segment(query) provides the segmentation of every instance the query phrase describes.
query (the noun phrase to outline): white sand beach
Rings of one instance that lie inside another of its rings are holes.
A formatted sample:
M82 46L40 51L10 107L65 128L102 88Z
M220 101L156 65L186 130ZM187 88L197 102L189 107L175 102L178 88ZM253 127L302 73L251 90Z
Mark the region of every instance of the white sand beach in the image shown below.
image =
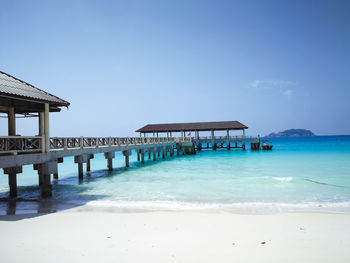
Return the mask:
M90 211L75 208L61 212L25 218L21 215L7 216L0 216L0 248L1 262L135 262L296 262L350 262L350 215L305 213L301 214L243 215L227 213L173 212L118 213L105 211Z

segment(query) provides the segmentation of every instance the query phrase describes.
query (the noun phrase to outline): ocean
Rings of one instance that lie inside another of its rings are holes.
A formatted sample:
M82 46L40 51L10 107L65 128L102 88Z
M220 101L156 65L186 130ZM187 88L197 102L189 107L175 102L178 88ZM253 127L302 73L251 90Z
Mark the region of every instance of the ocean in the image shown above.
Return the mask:
M102 153L91 160L91 172L88 176L84 173L84 180L79 182L76 165L73 158L65 158L64 163L59 165L59 181L53 181L53 197L45 200L40 199L40 193L38 185L38 176L31 166L23 167L23 173L17 176L19 201L15 205L16 209L27 211L37 210L54 211L86 205L85 208L124 211L215 211L256 214L283 212L311 212L350 213L350 136L318 136L314 137L268 138L274 146L272 151L256 151L236 149L221 149L216 151L208 150L199 151L196 155L167 157L164 161L159 157L156 162L149 160L146 153L144 166L137 162L135 152L130 158L130 168L124 168L124 157L119 152L113 160L114 172L108 172L106 160ZM0 170L0 199L4 200L8 196L7 176ZM9 203L2 201L0 205L0 212L5 214Z

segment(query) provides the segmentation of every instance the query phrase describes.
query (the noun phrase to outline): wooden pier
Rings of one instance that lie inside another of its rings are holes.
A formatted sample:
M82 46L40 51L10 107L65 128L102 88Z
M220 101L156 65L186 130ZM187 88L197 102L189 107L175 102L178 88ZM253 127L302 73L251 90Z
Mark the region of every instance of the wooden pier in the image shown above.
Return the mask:
M49 117L51 112L59 112L62 107L68 107L70 103L61 99L12 76L0 71L0 114L6 114L0 117L8 118L8 136L0 136L0 166L8 176L10 197L17 197L17 174L21 174L23 165L33 165L33 169L38 171L38 182L43 197L48 197L52 195L51 177L59 179L58 164L63 162L65 157L74 157L74 161L77 165L79 180L84 178L83 164L86 163L86 171L91 171L91 161L95 154L104 154L109 172L113 170L113 161L116 152L121 152L125 158L125 166L129 168L129 157L134 152L137 156L137 160L144 164L146 156L154 161L161 156L163 160L168 154L173 157L176 150L176 155L194 154L203 149L209 149L216 150L224 147L229 150L236 147L245 150L246 142L250 140L252 150L258 144L260 148L260 138L249 138L245 136L245 131L248 127L236 121L226 122L209 122L148 125L138 130L141 137L50 137ZM16 134L16 119L18 115L22 117L38 117L37 136L21 136ZM230 136L230 130L243 130L243 136ZM211 131L211 137L199 137L199 131ZM215 136L215 130L227 131L227 136ZM194 137L186 136L188 131L196 133ZM181 132L181 136L175 137L171 135L175 132ZM165 133L166 136L160 137L158 133ZM148 133L153 133L153 137L147 137Z

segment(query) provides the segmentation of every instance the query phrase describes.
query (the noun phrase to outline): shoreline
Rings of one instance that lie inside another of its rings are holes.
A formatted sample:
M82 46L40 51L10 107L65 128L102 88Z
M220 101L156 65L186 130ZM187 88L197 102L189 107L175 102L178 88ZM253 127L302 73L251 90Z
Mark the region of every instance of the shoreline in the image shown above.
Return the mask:
M290 203L249 202L244 203L212 203L190 202L168 201L117 201L105 200L78 202L69 202L53 200L0 200L0 216L20 214L22 215L32 213L45 214L61 212L69 210L97 212L130 213L155 212L165 212L222 213L226 213L242 215L269 215L289 213L308 213L331 214L339 214L350 215L350 202L342 202L332 203L328 202Z
M75 261L94 262L103 260L103 262L136 262L147 260L158 262L211 262L215 260L222 262L350 262L350 255L347 251L350 244L350 214L302 213L284 213L261 215L246 215L223 212L218 213L198 212L180 212L176 211L139 213L135 212L125 213L119 213L103 211L88 211L84 209L75 208L55 213L45 214L38 214L27 217L19 215L0 216L0 251L3 262L71 262Z

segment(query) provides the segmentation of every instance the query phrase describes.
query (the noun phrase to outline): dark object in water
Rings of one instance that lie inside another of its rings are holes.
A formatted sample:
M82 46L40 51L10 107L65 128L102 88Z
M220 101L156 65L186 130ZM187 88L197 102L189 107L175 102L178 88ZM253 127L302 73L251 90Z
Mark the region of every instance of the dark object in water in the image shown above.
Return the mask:
M268 140L264 140L262 146L262 150L272 150L273 146L273 145L268 142Z
M343 187L341 188L345 187L345 186L330 184L326 183L312 180L310 179L304 179L307 181L318 184L323 185L327 185L337 187Z

